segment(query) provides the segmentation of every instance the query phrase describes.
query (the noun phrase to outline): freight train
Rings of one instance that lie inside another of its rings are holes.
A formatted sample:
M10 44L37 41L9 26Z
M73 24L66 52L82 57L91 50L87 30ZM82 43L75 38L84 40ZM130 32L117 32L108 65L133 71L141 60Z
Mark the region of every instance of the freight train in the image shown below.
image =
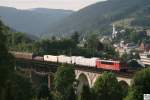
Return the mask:
M57 56L53 55L44 55L43 57L39 56L36 56L31 53L24 53L16 52L12 52L12 55L13 53L15 57L19 59L25 59L32 60L30 59L37 61L43 61L57 63L62 63L76 65L86 67L101 69L107 70L120 71L127 71L128 69L127 64L116 60L103 60L99 58L87 58L80 56L71 56L61 55Z

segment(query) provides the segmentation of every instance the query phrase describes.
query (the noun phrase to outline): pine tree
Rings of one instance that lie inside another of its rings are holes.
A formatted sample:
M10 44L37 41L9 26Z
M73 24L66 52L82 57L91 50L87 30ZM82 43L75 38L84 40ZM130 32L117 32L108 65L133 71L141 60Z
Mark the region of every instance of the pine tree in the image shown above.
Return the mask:
M55 93L55 99L58 100L67 100L69 98L71 90L73 90L70 88L73 88L73 84L75 81L75 75L74 68L71 66L63 65L65 66L60 66L57 71L55 75L54 81Z

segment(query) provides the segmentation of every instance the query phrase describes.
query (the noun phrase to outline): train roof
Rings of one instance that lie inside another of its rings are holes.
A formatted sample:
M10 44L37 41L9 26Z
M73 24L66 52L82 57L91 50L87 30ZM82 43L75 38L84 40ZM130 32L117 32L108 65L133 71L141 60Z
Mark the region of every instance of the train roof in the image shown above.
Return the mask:
M115 62L120 63L120 61L110 60L104 60L98 59L98 61L109 62Z

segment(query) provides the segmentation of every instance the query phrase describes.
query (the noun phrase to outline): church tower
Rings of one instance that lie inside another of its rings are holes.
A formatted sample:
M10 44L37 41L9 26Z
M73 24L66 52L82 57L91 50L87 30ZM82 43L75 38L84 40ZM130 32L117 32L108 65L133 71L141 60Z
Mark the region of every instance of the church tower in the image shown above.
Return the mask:
M113 26L112 38L115 38L117 34L117 33L114 23Z

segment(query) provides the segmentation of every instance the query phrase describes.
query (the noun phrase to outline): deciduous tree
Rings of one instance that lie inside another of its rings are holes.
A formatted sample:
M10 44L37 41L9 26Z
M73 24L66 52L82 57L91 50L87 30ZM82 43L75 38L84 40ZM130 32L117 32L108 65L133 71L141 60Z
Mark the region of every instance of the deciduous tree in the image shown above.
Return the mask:
M110 73L104 72L104 74L98 78L93 88L96 95L96 100L122 100L122 93L121 88L116 77L113 73Z
M14 61L14 57L8 52L6 44L7 42L6 36L7 32L6 34L8 28L0 21L0 100L30 100L32 96L31 89L31 85L28 79L25 78L18 74L14 69L15 64Z
M89 87L87 85L83 85L81 92L79 95L78 100L94 100L92 98L92 94Z
M143 94L149 94L150 92L150 84L149 86L150 82L150 68L147 68L143 70L136 73L134 76L130 90L127 97L126 96L125 100L143 100Z

